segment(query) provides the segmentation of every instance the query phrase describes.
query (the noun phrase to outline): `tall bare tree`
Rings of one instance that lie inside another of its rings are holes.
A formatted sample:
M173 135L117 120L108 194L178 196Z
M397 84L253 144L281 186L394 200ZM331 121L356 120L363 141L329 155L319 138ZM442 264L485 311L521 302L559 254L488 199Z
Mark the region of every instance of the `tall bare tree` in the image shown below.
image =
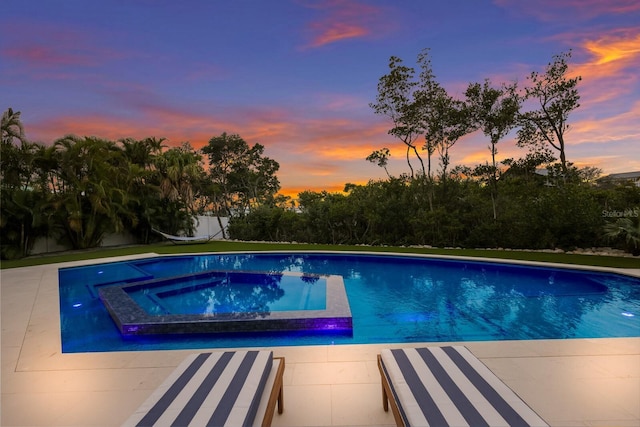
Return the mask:
M380 78L377 86L378 92L375 103L369 104L375 113L385 115L391 119L393 126L387 133L399 139L406 146L406 159L412 178L416 175L411 161L412 152L420 163L422 174L426 174L424 163L420 155L417 141L422 133L421 121L414 95L417 84L414 80L415 70L402 64L402 59L392 56L389 60L389 73Z
M568 171L566 156L566 146L565 135L569 128L568 118L570 113L580 106L579 101L580 97L576 86L582 80L580 76L569 78L568 73L568 62L571 57L571 51L553 56L552 62L547 65L545 73L541 74L535 71L528 77L529 85L525 87L523 98L523 107L532 106L531 110L521 113L519 119L521 127L518 133L518 145L540 147L549 145L559 153L562 172L566 175Z
M447 171L450 161L449 151L460 138L472 130L472 125L466 104L462 101L454 99L438 81L432 69L429 57L429 49L425 49L417 56L421 71L419 78L419 89L415 92L417 114L419 118L420 127L425 138L425 142L422 148L428 153L429 159L428 177L431 181L431 155L437 150L440 156L441 166L441 180L446 181Z
M497 188L498 170L496 160L498 142L506 136L516 125L516 121L520 106L520 100L516 91L518 87L515 83L498 88L492 87L488 78L483 84L477 83L470 84L465 93L473 122L490 140L489 148L491 156L491 166L488 168L494 220L497 220Z

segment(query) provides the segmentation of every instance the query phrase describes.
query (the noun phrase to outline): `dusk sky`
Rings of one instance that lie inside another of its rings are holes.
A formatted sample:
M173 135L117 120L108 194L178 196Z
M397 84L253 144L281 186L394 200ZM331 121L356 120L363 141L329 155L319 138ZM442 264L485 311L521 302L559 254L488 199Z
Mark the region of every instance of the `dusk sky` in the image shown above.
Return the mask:
M265 155L279 162L282 193L294 196L302 190L342 191L345 183L365 184L368 180L386 177L383 169L364 160L374 149L391 148L391 174L408 173L402 144L386 133L392 125L386 118L375 114L368 104L375 101L378 79L388 71L389 56L396 56L415 69L417 54L428 47L436 79L455 97L461 98L468 84L489 78L495 85L516 81L523 85L531 71L542 72L554 55L572 50L569 73L580 76L581 106L571 114L566 158L578 166L598 166L605 174L640 170L640 2L636 0L401 0L245 0L229 1L207 0L3 0L0 15L0 108L20 111L28 140L49 144L68 134L103 137L107 139L165 137L170 147L188 141L197 149L224 132L238 134L250 144L265 145ZM479 131L463 138L450 150L452 165L474 166L491 160L487 140ZM515 131L498 144L498 159L524 157L526 150L515 147Z

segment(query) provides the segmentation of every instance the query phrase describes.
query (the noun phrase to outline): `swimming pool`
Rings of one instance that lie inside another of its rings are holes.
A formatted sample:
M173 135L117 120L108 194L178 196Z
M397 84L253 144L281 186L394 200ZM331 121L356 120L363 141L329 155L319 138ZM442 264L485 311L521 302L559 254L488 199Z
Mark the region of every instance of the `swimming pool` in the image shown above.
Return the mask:
M417 256L332 253L291 253L245 253L168 256L63 269L59 271L62 352L78 352L271 346L408 342L431 342L619 337L640 337L640 278L613 273L465 260L452 260ZM353 316L353 333L325 331L310 333L306 331L128 337L121 334L98 296L101 288L202 272L210 270L283 273L289 272L310 275L337 275L342 277Z

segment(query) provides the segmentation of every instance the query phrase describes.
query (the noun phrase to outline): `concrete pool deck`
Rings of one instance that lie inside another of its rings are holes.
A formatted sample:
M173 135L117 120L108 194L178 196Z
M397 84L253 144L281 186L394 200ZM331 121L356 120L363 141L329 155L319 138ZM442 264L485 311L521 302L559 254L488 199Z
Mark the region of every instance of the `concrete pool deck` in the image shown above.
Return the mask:
M0 426L120 426L187 355L201 350L85 353L61 354L58 284L57 268L100 262L93 260L80 262L0 270L1 358ZM640 426L640 338L592 339L482 342L466 342L466 346L552 426ZM275 356L284 356L286 360L284 380L285 412L274 416L273 426L394 426L393 415L382 410L380 377L376 366L376 356L382 348L428 345L424 344L403 344L279 347L272 349ZM640 277L640 269L623 271Z

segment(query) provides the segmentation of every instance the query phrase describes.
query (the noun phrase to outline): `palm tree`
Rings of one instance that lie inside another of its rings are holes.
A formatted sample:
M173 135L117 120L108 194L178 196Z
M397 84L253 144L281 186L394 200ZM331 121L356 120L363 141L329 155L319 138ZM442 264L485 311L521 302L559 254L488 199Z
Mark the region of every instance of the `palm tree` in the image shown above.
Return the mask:
M140 140L136 140L129 138L120 140L125 155L131 163L141 166L145 169L152 169L154 163L154 159L161 154L164 147L163 143L166 138L160 138L151 137Z
M124 228L124 219L135 222L135 217L130 208L130 199L133 195L131 191L131 175L128 162L120 148L113 142L93 137L79 137L70 135L56 141L53 146L53 156L57 164L56 171L53 181L54 203L64 235L74 249L86 248L99 246L106 232L121 232Z
M35 143L24 141L17 146L5 139L1 145L0 154L1 161L0 230L0 240L2 244L2 257L7 258L23 257L29 254L37 238L46 235L48 231L46 220L46 205L50 195L46 185L46 172L42 167L41 161L45 148Z
M46 186L44 165L42 159L46 148L38 144L29 142L26 138L23 126L20 120L20 113L9 109L2 114L0 125L1 130L0 147L0 240L2 243L1 254L3 258L13 258L27 256L30 252L37 238L47 234L48 229L44 212L49 193Z
M618 218L617 221L606 224L604 228L605 237L608 239L624 239L628 251L635 256L640 255L640 220L636 217L628 217Z
M159 226L157 218L163 212L160 189L160 177L156 166L157 160L162 154L164 138L151 137L140 140L136 140L129 138L120 140L124 155L128 160L132 182L132 192L136 195L136 199L130 208L135 213L136 224L127 224L132 233L140 242L145 244L149 243L153 235L152 228Z
M26 142L26 139L23 126L20 119L20 112L15 112L9 107L3 114L0 123L1 139L3 143L12 143L16 139L22 142Z
M169 149L156 158L155 166L158 173L160 197L164 201L163 210L159 215L165 224L164 228L168 233L177 234L184 232L190 235L193 231L193 217L197 213L196 200L204 175L204 171L201 161L201 157L187 142L181 146Z

